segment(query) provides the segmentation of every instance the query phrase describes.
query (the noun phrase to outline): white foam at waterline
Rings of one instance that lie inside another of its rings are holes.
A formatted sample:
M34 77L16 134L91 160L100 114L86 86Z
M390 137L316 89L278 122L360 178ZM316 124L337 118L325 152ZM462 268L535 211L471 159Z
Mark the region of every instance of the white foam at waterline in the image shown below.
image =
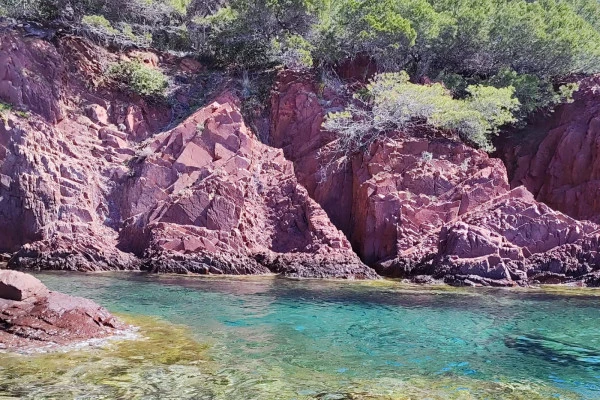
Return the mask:
M28 347L12 351L7 349L0 348L0 353L8 353L24 355L55 353L64 353L92 348L100 348L105 347L111 343L119 341L138 340L143 337L139 334L139 327L131 326L130 328L122 330L118 330L113 334L109 336L101 338L93 338L65 345L60 345L54 342L51 342L43 346L31 348Z

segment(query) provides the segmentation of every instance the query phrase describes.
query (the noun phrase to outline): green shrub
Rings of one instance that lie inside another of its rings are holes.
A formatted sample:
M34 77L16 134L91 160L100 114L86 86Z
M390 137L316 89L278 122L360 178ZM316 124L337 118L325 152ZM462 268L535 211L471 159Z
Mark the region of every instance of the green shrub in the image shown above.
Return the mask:
M146 66L139 62L131 61L114 64L109 68L108 73L113 79L126 85L134 92L142 96L151 97L158 97L163 96L168 85L168 81L165 75L161 71Z
M281 41L274 40L273 44L275 57L276 61L279 61L288 68L294 70L298 70L309 69L313 67L313 60L311 52L314 47L305 39L299 35L291 35L286 37Z
M7 111L11 111L13 107L10 104L6 103L0 102L0 113L7 112Z
M119 32L112 27L111 23L102 15L87 15L82 18L82 23L91 27L101 29L108 33L114 34Z
M261 69L270 67L274 62L282 62L279 56L286 53L277 51L290 45L302 61L307 61L306 43L294 48L300 42L295 35L301 35L302 42L306 42L304 36L310 29L311 25L316 19L315 15L311 13L316 11L311 0L232 0L212 15L194 18L195 29L202 33L197 35L200 39L199 47L205 52L214 57L223 66L235 69ZM290 39L293 43L287 43Z
M168 0L168 4L178 13L182 15L186 15L187 13L187 9L191 2L191 0Z
M513 70L509 69L503 69L496 75L491 78L488 82L495 87L502 87L511 86L515 88L515 94L521 104L519 115L521 119L538 110L551 109L557 104L573 102L573 93L578 89L578 85L574 83L562 85L555 89L552 82L545 81L532 74L519 74Z
M42 21L54 19L59 16L60 7L59 0L2 0L2 4L1 7L5 16L20 19L25 19Z
M8 113L13 109L12 105L6 103L0 102L0 119L4 125L5 123L6 125L8 118Z
M463 99L454 99L449 91L442 84L420 85L410 83L408 74L403 71L399 73L385 73L377 75L367 86L366 92L360 95L359 104L353 103L343 111L329 114L324 125L325 129L338 133L338 150L346 154L362 150L383 134L403 129L410 129L416 126L426 124L439 129L454 131L464 140L487 151L492 151L491 136L497 132L499 127L516 121L513 113L519 108L519 102L514 96L514 87L499 88L476 85L467 87L468 96Z

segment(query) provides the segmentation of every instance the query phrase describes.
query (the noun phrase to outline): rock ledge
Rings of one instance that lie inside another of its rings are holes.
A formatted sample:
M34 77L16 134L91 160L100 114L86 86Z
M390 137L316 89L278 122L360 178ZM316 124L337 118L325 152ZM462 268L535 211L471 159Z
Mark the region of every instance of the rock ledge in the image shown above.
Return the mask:
M25 352L41 349L50 349L60 346L67 346L93 339L102 339L122 332L128 327L111 315L107 310L90 300L50 291L35 277L21 272L0 270L0 350Z

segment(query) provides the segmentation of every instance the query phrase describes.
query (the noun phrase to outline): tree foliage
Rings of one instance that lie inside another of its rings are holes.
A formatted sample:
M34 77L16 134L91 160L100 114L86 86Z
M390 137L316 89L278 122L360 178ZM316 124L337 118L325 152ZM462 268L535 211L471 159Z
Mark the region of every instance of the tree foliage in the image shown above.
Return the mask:
M151 46L169 50L182 50L210 59L218 66L238 72L269 69L280 64L292 69L324 68L357 57L370 57L380 72L407 71L411 82L430 81L443 83L455 100L466 101L488 93L482 87L512 88L521 105L514 117L522 120L535 111L552 109L556 104L570 100L576 85L564 85L571 77L600 72L600 2L596 0L2 0L0 12L12 17L42 21L60 20L82 26L87 33L118 39L128 45ZM482 125L473 118L471 125Z
M514 87L498 88L488 86L474 85L467 88L468 95L463 99L455 99L447 89L440 83L421 85L410 83L408 74L403 71L399 73L385 73L376 75L363 92L343 111L329 114L323 127L339 134L338 150L343 153L352 153L368 147L372 142L386 133L404 129L410 129L422 124L427 124L436 128L456 132L463 139L487 151L493 150L490 138L502 126L516 121L513 113L519 108L519 102L514 96Z

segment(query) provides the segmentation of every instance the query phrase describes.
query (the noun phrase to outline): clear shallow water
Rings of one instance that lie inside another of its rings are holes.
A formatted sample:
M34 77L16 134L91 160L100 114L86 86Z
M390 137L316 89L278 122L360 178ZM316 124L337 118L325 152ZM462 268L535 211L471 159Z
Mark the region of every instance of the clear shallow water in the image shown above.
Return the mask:
M39 278L52 289L93 299L140 326L144 340L72 353L30 356L0 355L0 398L289 399L521 399L600 399L600 292L591 290L541 291L478 290L406 287L392 282L366 283L285 280L277 278L213 278L139 275L133 274L88 275L39 274Z

